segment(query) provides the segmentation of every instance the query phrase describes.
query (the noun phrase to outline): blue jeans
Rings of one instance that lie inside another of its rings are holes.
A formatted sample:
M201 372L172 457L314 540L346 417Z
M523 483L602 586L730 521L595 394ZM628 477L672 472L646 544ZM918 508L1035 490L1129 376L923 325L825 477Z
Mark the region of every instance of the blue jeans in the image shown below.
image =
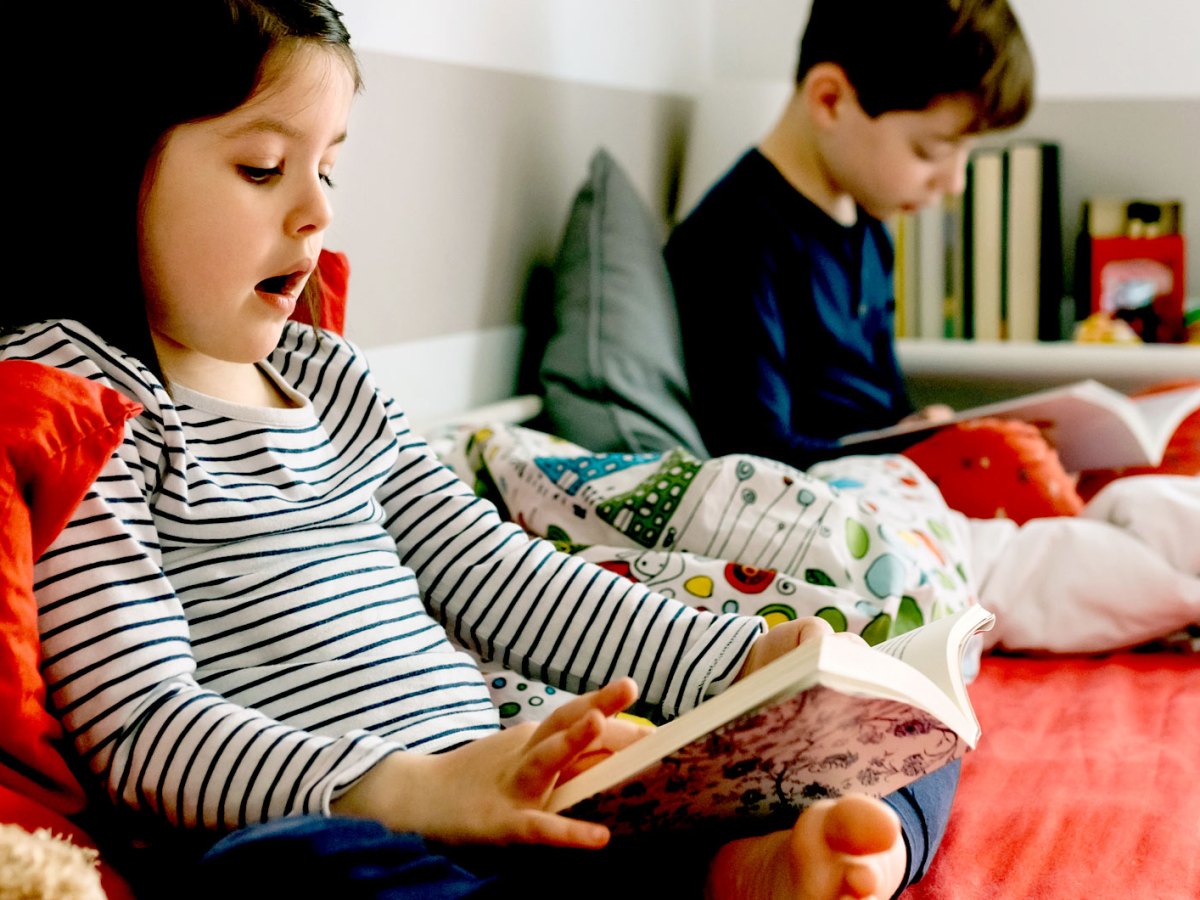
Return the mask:
M229 899L270 896L322 896L379 900L454 900L465 898L566 896L614 898L701 896L707 867L704 863L727 838L685 832L625 839L599 852L516 846L495 848L440 846L412 834L395 834L374 821L302 816L252 826L226 836L205 854L188 884L198 896ZM958 762L932 773L883 799L899 814L910 861L901 889L923 877L944 834L958 779ZM180 897L177 882L171 893Z

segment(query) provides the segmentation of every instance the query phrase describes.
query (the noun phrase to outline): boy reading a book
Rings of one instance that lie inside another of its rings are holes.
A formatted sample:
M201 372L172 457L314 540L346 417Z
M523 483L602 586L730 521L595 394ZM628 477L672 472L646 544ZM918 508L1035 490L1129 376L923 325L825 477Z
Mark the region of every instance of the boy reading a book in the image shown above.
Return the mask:
M912 414L893 347L893 248L881 220L938 202L943 195L962 192L967 154L977 135L1021 122L1033 102L1033 65L1023 34L1006 0L916 0L896 4L873 0L814 0L800 49L795 90L776 126L761 144L744 155L672 233L664 253L677 298L687 372L700 434L713 455L747 451L800 466L841 454L837 439L852 433L886 427ZM914 415L945 418L946 407L931 407Z
M948 419L946 406L912 412L894 351L892 247L881 219L932 204L963 189L967 154L978 135L1023 121L1033 102L1033 61L1008 0L814 0L800 47L795 89L772 132L733 166L671 235L664 252L675 292L695 421L711 456L748 452L806 468L818 460L863 450L838 444L845 435L887 427L909 415ZM1104 555L1098 548L1119 541L1130 578L1160 579L1172 597L1195 597L1195 564L1163 548L1161 537L1095 531L1069 519L1020 530L989 523L995 516L1013 520L1082 514L1121 531L1133 519L1177 522L1196 514L1187 489L1138 481L1088 508L1052 448L1031 424L983 420L951 427L905 452L937 483L948 505L982 522L993 555L975 568L988 589L980 594L1002 625L1028 604L1028 589L1001 589L1019 570L1003 561L1026 559L1046 529L1058 529L1089 559ZM1069 579L1088 569L1060 553L1048 560ZM1152 515L1110 515L1113 505L1157 511Z

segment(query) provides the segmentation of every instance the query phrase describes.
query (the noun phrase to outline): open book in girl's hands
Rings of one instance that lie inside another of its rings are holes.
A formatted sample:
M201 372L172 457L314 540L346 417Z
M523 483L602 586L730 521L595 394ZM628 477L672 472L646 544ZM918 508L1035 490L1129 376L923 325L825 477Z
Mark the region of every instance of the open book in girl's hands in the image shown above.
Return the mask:
M701 827L721 818L788 815L819 799L851 792L882 796L962 756L979 738L980 731L965 688L962 670L963 651L972 635L991 627L995 617L976 604L871 648L833 635L805 643L692 710L564 783L550 796L550 811L606 824L615 834L652 830Z
M958 412L950 420L937 422L913 421L874 431L853 434L841 439L840 447L863 447L863 452L869 452L872 445L902 436L935 430L951 424L990 416L1017 419L1038 425L1055 448L1065 469L1070 471L1160 464L1170 438L1186 417L1200 407L1200 387L1188 387L1130 398L1093 380L1084 381Z

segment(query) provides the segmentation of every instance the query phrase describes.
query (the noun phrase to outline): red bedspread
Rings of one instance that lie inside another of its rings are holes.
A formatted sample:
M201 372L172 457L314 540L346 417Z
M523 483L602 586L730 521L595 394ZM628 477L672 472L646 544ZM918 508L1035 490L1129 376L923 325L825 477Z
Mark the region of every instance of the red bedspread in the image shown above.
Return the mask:
M984 731L980 746L965 758L961 783L945 842L926 879L904 895L907 900L999 898L1113 898L1117 900L1200 898L1200 663L1194 655L1121 653L1099 658L1036 659L988 656L970 693Z

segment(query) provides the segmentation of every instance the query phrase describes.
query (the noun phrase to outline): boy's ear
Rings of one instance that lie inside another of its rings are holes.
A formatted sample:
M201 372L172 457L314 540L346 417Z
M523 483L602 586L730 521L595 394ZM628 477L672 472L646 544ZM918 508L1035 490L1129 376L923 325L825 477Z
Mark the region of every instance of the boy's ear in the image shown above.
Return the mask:
M813 121L820 127L829 127L836 123L844 112L844 104L848 102L857 103L856 94L843 69L834 63L819 63L811 68L804 78L802 89L806 107Z

